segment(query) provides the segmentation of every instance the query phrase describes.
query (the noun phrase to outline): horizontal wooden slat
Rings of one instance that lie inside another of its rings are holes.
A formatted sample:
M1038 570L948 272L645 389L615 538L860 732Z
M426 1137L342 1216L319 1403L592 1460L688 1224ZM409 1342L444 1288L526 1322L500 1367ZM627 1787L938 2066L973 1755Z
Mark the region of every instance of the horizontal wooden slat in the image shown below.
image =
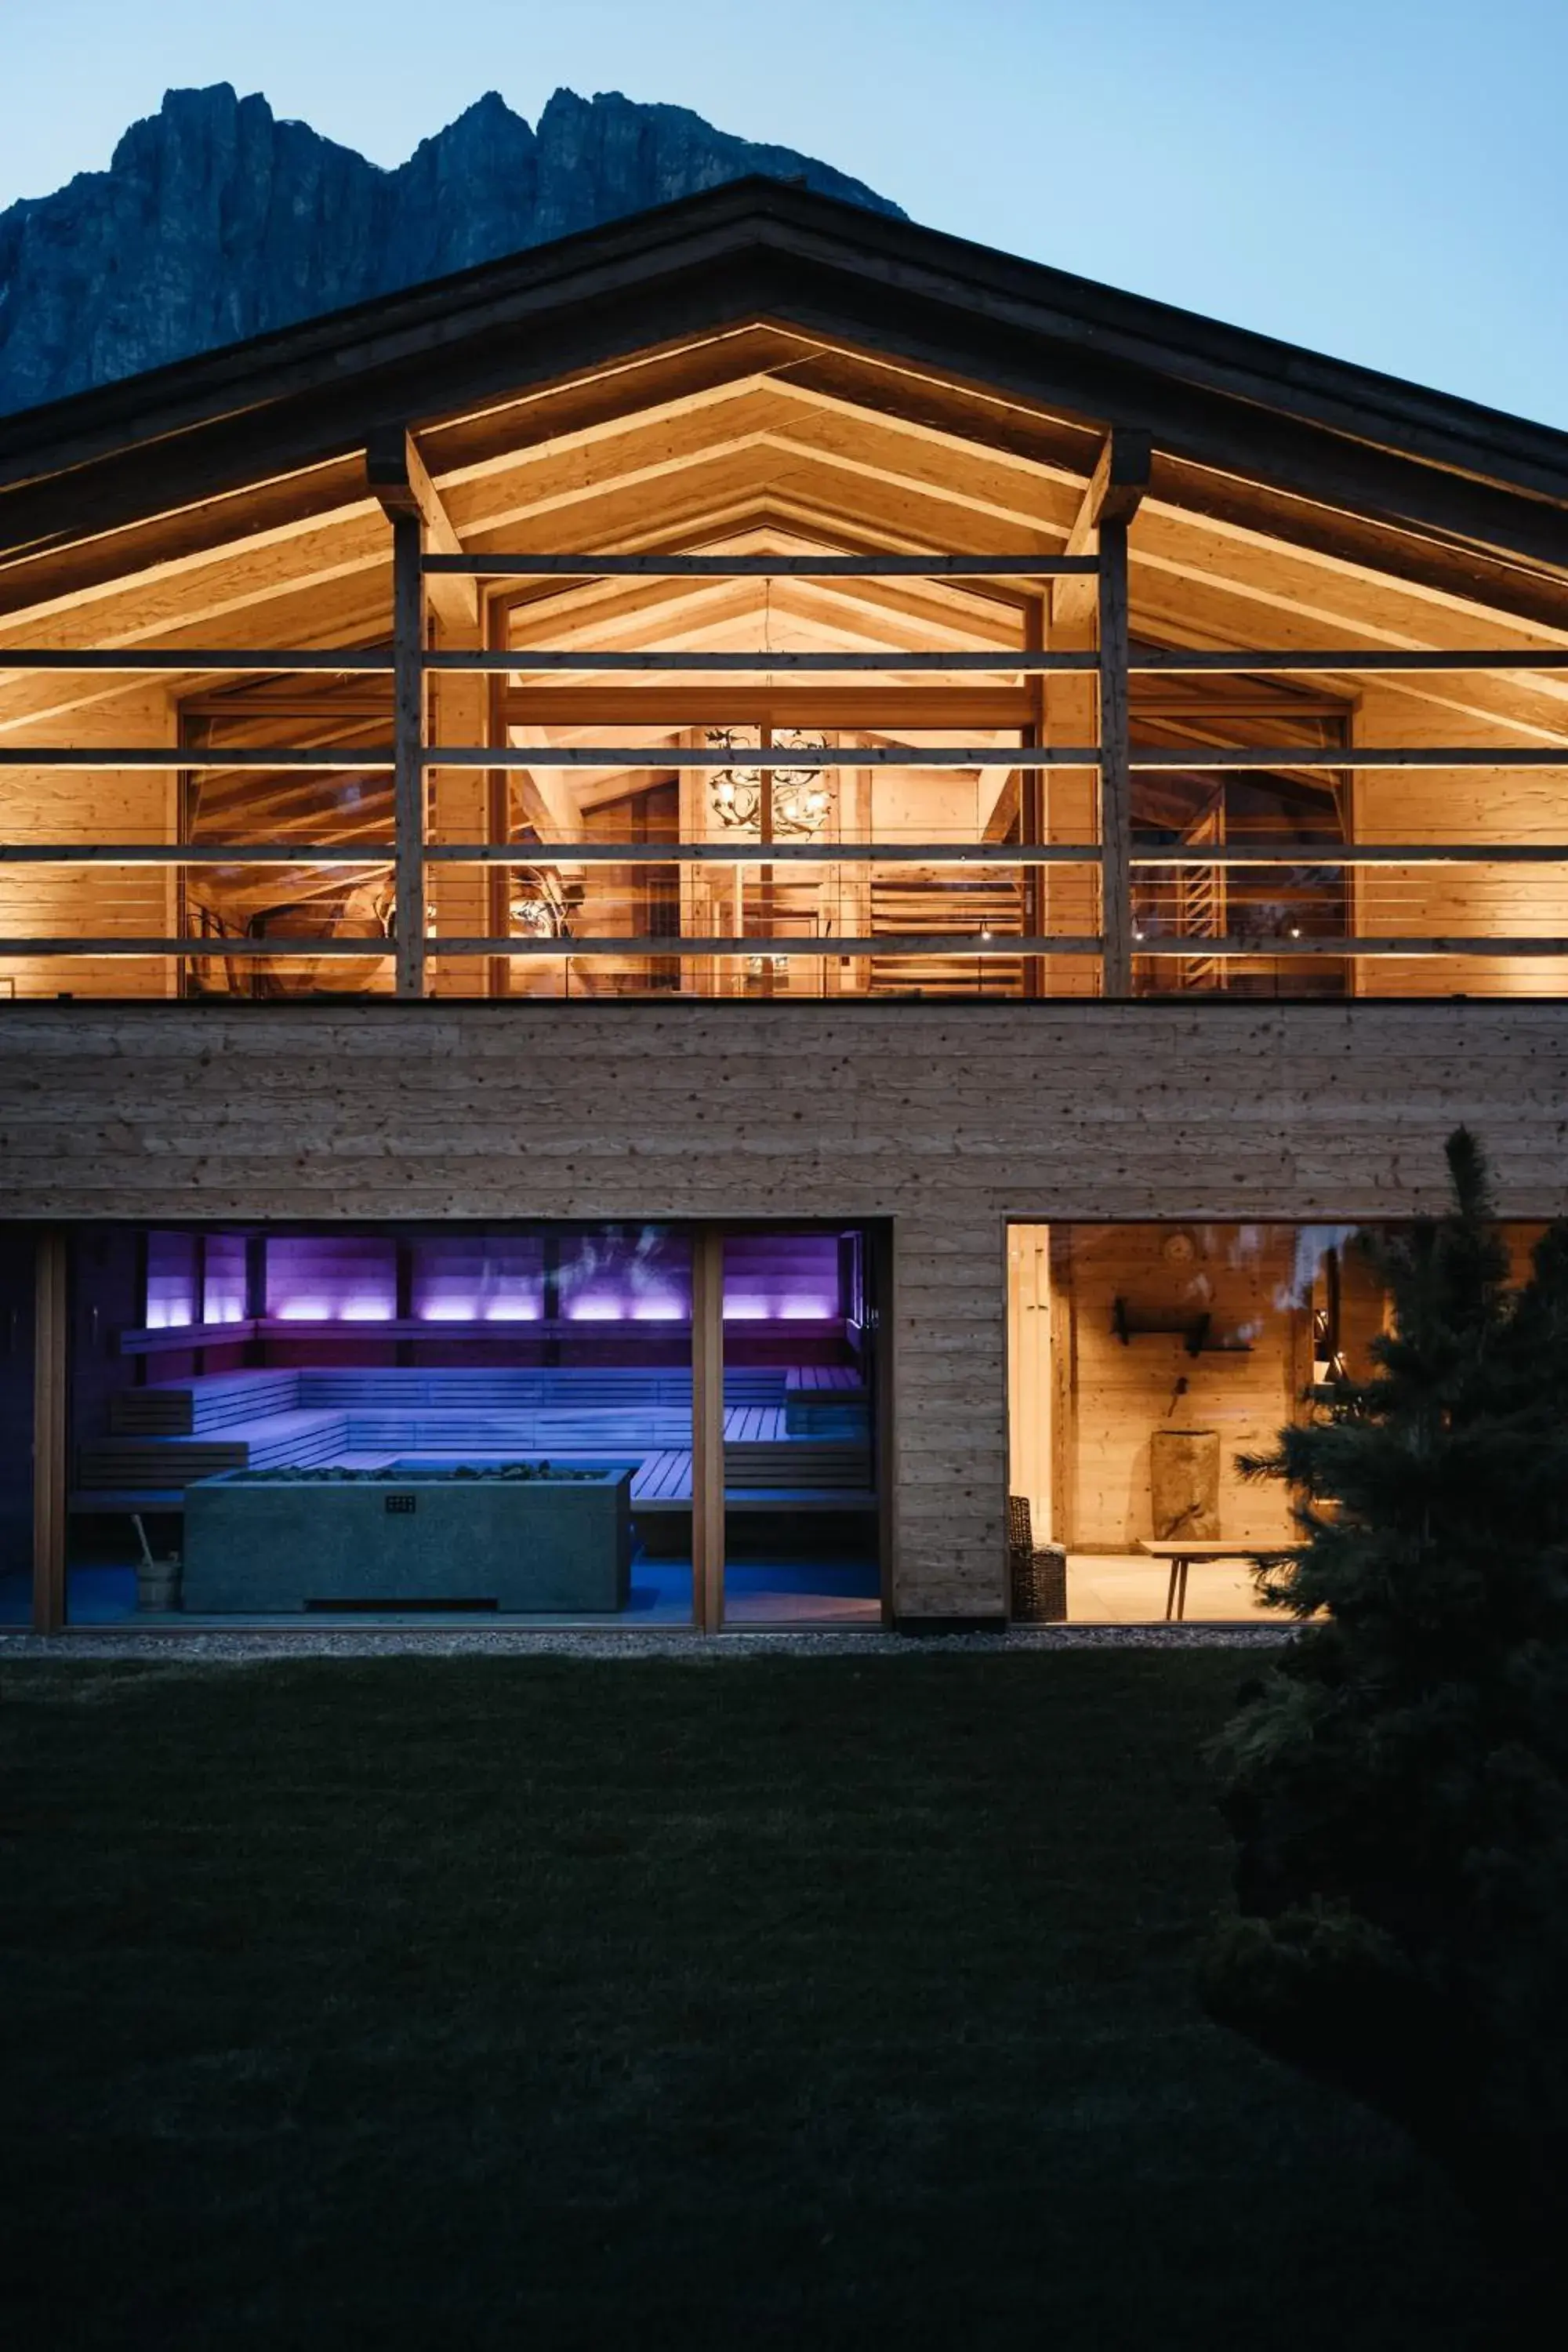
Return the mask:
M1355 845L1297 842L1268 846L1231 844L1199 847L1135 848L1131 860L1134 866L1211 867L1215 866L1279 867L1320 866L1355 868L1392 866L1545 865L1568 864L1568 845L1533 843L1489 844L1375 844Z
M395 953L391 940L305 936L265 940L223 937L151 938L79 936L74 939L58 937L0 939L0 956L35 958L83 955L123 958L191 956L227 960L263 961L273 958L389 958Z
M736 766L773 771L878 767L997 768L1097 768L1100 755L1096 747L1046 746L1023 749L992 744L935 747L909 745L809 748L773 746L768 749L664 744L633 745L433 746L422 753L424 768L510 770L635 768L717 770ZM339 758L331 763L344 768L365 764ZM1256 764L1271 766L1279 763L1272 756ZM114 754L99 764L115 765ZM207 765L226 764L214 758ZM1201 764L1189 757L1186 766Z
M649 577L742 579L1058 577L1098 572L1097 559L1027 554L731 555L676 553L595 554L425 555L422 568L426 574L457 574L479 577Z
M426 863L556 866L626 863L715 865L802 864L811 866L879 863L963 867L1009 867L1048 863L1098 865L1101 853L1098 844L883 843L834 839L763 843L759 838L727 837L707 842L633 843L584 842L427 845Z
M678 650L594 651L521 646L509 651L437 649L424 656L426 669L464 673L544 670L619 672L795 671L1008 673L1092 672L1099 665L1093 652L954 649L942 652L737 649L721 652ZM1323 672L1354 676L1568 671L1568 649L1384 649L1351 646L1312 650L1279 648L1220 652L1174 646L1134 649L1128 665L1131 675L1287 675ZM394 658L389 649L75 647L0 646L0 671L142 675L220 672L248 676L313 672L348 676L391 674Z
M773 842L731 836L710 842L608 842L602 839L549 843L428 844L425 851L426 863L548 866L637 863L737 865L796 862L811 865L887 863L1000 867L1045 863L1099 863L1099 845L973 843ZM327 848L305 844L0 844L0 865L191 866L266 864L363 866L375 861L378 851L390 862L392 844L373 842Z
M18 746L0 747L0 768L45 768L91 772L136 769L172 771L201 770L328 771L353 773L390 771L394 763L390 747L352 748L246 747L216 751L176 747L121 746L99 748Z
M1348 675L1453 674L1479 671L1568 670L1568 648L1489 650L1335 648L1307 651L1279 648L1215 652L1183 648L1144 647L1133 650L1127 664L1131 674L1280 675L1342 671Z
M724 651L645 648L637 651L584 650L521 645L508 651L443 649L426 653L423 667L437 672L481 673L584 672L619 675L638 673L700 676L730 671L744 674L757 671L804 674L1038 674L1093 672L1099 666L1095 653L1079 651L1042 652L1005 647L985 650L910 651L889 646L886 651L731 649Z
M431 942L434 958L506 957L531 960L625 959L640 955L701 960L757 955L814 959L868 956L970 960L979 957L1048 954L1098 956L1100 938L1076 935L882 934L805 939L773 936L688 937L665 935L546 940L515 937L440 940ZM1138 957L1208 957L1274 960L1294 957L1393 957L1544 958L1568 956L1568 936L1457 935L1436 937L1374 936L1337 939L1155 937L1134 941ZM185 939L53 938L35 940L0 939L0 956L36 958L68 956L348 959L389 957L389 942L338 939L273 940Z
M556 745L517 747L434 746L422 754L425 767L504 770L638 768L716 770L738 765L771 771L877 767L912 768L1096 769L1100 756L1095 746L1050 745L1021 748L984 745L737 749L662 744L624 746ZM1132 771L1202 772L1212 769L1337 771L1408 768L1516 770L1568 767L1568 742L1561 748L1418 745L1311 749L1299 745L1135 747L1128 757ZM273 763L326 764L344 768L383 764L374 758L350 761L337 755L310 763L296 752ZM73 753L48 755L57 761L113 767L121 755L100 754L96 761ZM142 764L183 765L166 754L150 754ZM213 756L195 764L220 767L229 762ZM263 764L274 755L263 754L251 764Z
M1468 768L1497 770L1568 768L1568 740L1561 747L1409 745L1344 748L1309 748L1275 745L1133 748L1129 763L1135 772L1175 771L1201 772L1213 769L1329 771L1417 768L1441 770ZM1032 755L1022 755L1016 764L1031 764ZM912 760L918 756L911 752L900 755Z
M701 959L761 953L843 957L890 951L888 937L714 937L664 935L542 939L504 935L494 938L437 940L432 942L431 954L450 957L497 955L556 958L627 957L632 955L686 956ZM388 940L301 937L266 940L223 938L80 938L0 939L0 956L37 957L85 954L122 957L178 956L258 960L272 958L388 958L393 950ZM928 956L986 952L986 942L976 934L912 936L900 944L900 951ZM1010 953L1099 953L1099 940L1089 936L1049 935L1012 940L1005 944Z
M228 672L249 676L307 671L343 675L367 675L392 671L392 651L378 648L312 650L258 648L153 648L135 646L107 648L0 647L0 670L77 673L154 674L193 672Z
M565 843L436 844L426 846L426 863L551 866L608 864L680 864L732 866L799 863L808 866L900 865L1002 869L1046 864L1098 864L1101 853L1097 844L1004 844L795 842L726 839L701 843L574 841ZM1131 863L1138 867L1373 867L1380 866L1568 866L1568 845L1531 843L1339 843L1296 841L1279 845L1165 845L1133 849ZM268 864L365 866L391 845L325 849L309 844L148 845L0 844L0 865L181 866Z
M705 958L760 955L828 958L899 954L930 957L965 957L989 953L1097 955L1101 946L1098 937L1084 935L1028 935L993 940L981 933L828 935L815 938L738 935L721 937L655 935L616 938L530 940L512 937L476 940L438 940L432 944L433 956L500 954L545 958L647 955Z
M763 726L857 730L998 729L1017 730L1032 722L1034 700L1024 688L847 688L724 687L697 681L686 687L580 688L522 688L506 692L503 713L510 724L578 725Z
M205 844L0 844L0 864L24 865L229 866L237 864L277 864L362 866L374 862L379 850L390 861L393 845L363 841L353 845L322 846L310 843L216 845Z
M253 1336L258 1327L252 1320L244 1319L217 1324L169 1325L152 1328L122 1330L119 1342L121 1354L141 1356L173 1350L236 1344ZM151 1390L142 1393L153 1394L158 1391Z
M425 655L426 668L457 672L565 671L707 673L762 669L804 672L1091 672L1099 666L1092 651L954 650L941 652L737 649L717 653L682 650L589 651L521 646L508 652L440 649ZM1327 649L1255 649L1226 652L1174 647L1140 647L1129 658L1131 675L1257 675L1325 672L1355 676L1490 672L1568 671L1568 649L1384 649L1351 646ZM394 658L389 649L77 647L0 646L0 670L121 675L207 672L250 676L312 672L353 676L391 674Z
M1466 957L1568 957L1568 936L1468 937L1461 934L1436 937L1274 938L1147 937L1135 940L1133 951L1136 957L1270 960L1293 958Z

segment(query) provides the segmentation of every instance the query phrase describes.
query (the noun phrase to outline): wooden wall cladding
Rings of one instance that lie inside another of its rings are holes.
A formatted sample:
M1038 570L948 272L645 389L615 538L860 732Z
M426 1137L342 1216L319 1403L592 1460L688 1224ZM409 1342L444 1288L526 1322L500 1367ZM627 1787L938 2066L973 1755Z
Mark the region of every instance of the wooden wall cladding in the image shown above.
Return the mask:
M670 1218L894 1219L895 1598L901 1612L940 1615L997 1612L1004 1592L1005 1222L1387 1218L1442 1202L1444 1137L1463 1119L1483 1137L1496 1162L1501 1212L1521 1218L1568 1212L1568 1004L1497 1001L1257 1006L1123 1003L529 1005L56 1005L21 1001L0 1007L0 1199L16 1220Z
M1561 845L1568 836L1568 763L1561 769L1409 768L1361 772L1351 787L1355 838L1362 843ZM1363 866L1353 877L1351 929L1359 936L1562 938L1564 866L1490 864ZM1568 989L1568 957L1537 955L1503 957L1456 954L1435 957L1365 957L1356 965L1355 993L1364 996L1559 997ZM1364 680L1352 730L1359 743L1530 748L1543 740L1542 730L1418 700L1384 679Z
M92 771L17 766L0 770L0 838L8 843L150 844L176 839L176 780L174 771ZM43 937L164 936L176 922L177 886L174 869L151 866L0 865L0 936ZM168 970L161 961L86 955L27 959L0 955L0 974L9 984L4 995L46 997L60 992L162 997L169 991ZM72 744L81 749L97 744L155 747L174 740L172 704L161 688L141 687L103 695L95 708L73 712L68 733ZM6 723L3 741L12 749L60 741L61 728L46 717L29 723Z

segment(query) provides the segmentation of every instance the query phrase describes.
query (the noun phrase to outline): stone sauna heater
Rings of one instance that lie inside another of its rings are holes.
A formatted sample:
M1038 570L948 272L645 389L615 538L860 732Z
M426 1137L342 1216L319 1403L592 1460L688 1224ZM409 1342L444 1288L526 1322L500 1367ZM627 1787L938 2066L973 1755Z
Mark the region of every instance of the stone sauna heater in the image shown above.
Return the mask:
M518 1464L481 1468L405 1462L374 1472L316 1470L227 1473L193 1485L186 1497L184 1594L185 1608L199 1613L304 1612L315 1607L488 1607L509 1612L616 1612L627 1604L631 1556L630 1488L636 1463Z

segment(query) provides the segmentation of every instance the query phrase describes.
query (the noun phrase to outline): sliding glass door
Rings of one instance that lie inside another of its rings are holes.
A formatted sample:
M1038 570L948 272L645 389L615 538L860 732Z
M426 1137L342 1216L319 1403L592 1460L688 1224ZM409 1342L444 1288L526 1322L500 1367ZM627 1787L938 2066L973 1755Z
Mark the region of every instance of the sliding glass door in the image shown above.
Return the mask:
M819 1223L733 1228L722 1236L723 1485L723 1622L731 1627L876 1624L881 1618L879 1296L882 1250L879 1234L864 1226Z

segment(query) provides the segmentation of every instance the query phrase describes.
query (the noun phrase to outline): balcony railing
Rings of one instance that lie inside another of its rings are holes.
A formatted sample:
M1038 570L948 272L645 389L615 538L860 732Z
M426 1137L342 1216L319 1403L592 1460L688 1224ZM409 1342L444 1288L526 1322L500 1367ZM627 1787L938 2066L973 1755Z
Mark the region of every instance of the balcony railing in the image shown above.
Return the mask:
M1279 679L1568 672L1568 649L1369 652L1363 647L1192 650L1130 645L1125 526L1105 525L1098 556L451 555L426 553L417 521L394 522L394 644L369 648L0 647L0 671L160 677L368 679L390 691L348 716L389 730L377 741L45 745L0 740L0 770L232 780L231 802L247 820L244 777L337 779L336 837L181 838L19 838L0 842L0 994L26 966L36 994L62 961L160 962L188 992L268 972L295 987L369 986L406 997L489 990L851 995L956 987L972 993L1124 995L1265 984L1279 993L1410 985L1410 969L1440 961L1453 988L1532 987L1529 973L1568 955L1568 840L1150 839L1133 827L1134 780L1160 773L1350 778L1394 770L1538 772L1568 836L1568 742L1152 744L1132 740L1133 682L1157 677ZM992 581L1039 588L1067 574L1092 578L1099 640L1093 648L718 650L429 646L426 583L447 573L495 581L612 578ZM429 823L434 778L582 771L732 772L740 761L761 779L756 830L701 838L453 838ZM781 779L805 769L837 779L885 770L1003 772L1019 782L1013 839L922 838L919 826L883 826L876 837L779 838L773 820ZM943 708L1016 708L997 681L1079 677L1092 687L1091 740L1060 742L1026 722L1019 741L775 741L762 706L845 708L844 680L920 719L919 689L865 683L930 674L965 679ZM757 741L518 742L513 731L531 706L624 730L642 709L668 717L672 681L706 681ZM431 683L468 676L498 682L491 740L442 743L430 731ZM221 872L239 906L263 906L268 868L311 877L291 904L234 919L192 901L191 878ZM1084 777L1089 839L1046 838L1044 778ZM363 903L358 926L313 914L314 892L353 887ZM517 684L581 672L599 682L574 689ZM52 897L40 877L64 875L79 887Z

